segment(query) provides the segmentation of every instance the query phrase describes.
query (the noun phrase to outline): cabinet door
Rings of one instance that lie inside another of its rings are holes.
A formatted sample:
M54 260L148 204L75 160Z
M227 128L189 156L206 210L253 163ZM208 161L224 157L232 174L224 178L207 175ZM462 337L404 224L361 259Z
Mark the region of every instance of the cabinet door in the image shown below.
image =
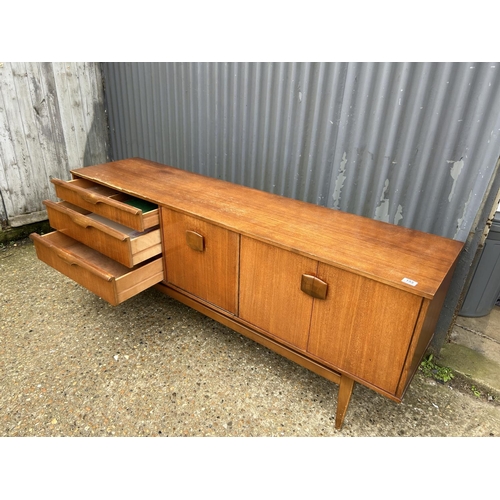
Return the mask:
M166 281L206 301L232 313L237 315L237 297L239 234L166 208L162 208L162 235L164 242L164 255L166 266Z
M313 298L301 291L301 279L303 274L315 274L318 263L313 260L243 236L241 240L240 275L240 318L256 326L293 346L305 351L307 344L309 325L311 317Z
M332 365L392 394L396 391L422 301L420 297L378 282L320 263L317 275L328 283L328 292L326 300L314 300L308 351Z

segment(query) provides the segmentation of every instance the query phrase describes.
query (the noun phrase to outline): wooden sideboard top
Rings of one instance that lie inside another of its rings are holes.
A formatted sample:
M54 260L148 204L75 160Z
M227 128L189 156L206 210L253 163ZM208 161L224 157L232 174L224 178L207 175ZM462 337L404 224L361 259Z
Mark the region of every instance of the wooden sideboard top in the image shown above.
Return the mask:
M157 204L171 207L180 212L192 215L234 231L300 254L365 276L427 298L432 298L458 257L463 246L462 242L292 199L186 171L139 158L133 158L72 170L74 176L85 178ZM407 279L417 285L406 284L402 279Z

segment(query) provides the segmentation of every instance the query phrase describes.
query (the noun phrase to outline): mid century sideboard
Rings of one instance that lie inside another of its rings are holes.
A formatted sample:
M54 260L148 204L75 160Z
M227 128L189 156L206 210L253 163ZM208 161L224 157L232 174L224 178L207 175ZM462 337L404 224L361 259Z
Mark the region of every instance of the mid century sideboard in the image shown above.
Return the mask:
M46 201L50 224L56 231L43 236L32 234L38 258L114 305L118 304L152 286L191 307L339 385L335 428L341 428L355 381L395 401L400 402L431 340L459 254L463 246L461 242L287 198L137 158L132 158L73 170L71 181L52 180L61 203Z

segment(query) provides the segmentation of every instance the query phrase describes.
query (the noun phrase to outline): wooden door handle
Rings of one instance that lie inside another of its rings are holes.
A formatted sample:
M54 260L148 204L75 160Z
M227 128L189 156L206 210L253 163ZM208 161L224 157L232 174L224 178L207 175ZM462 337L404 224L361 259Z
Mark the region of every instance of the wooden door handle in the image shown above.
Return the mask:
M203 252L205 248L204 241L204 237L200 234L190 230L186 230L186 242L188 246L192 249L196 251Z
M315 298L324 300L326 297L328 288L328 284L320 279L314 276L303 273L301 281L301 290L305 293Z

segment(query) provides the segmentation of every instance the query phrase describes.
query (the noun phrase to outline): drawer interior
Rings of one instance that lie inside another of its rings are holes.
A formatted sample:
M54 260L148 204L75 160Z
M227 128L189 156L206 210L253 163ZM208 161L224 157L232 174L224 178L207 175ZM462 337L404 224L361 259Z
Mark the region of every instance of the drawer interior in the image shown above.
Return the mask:
M35 245L38 258L112 304L116 305L122 302L163 280L163 263L161 257L152 258L136 265L131 269L69 237L56 231L43 236L34 233L30 235Z
M142 236L154 230L154 228L150 228L143 231L139 231L97 214L78 206L72 204L64 201L53 205L49 202L45 203L58 208L60 207L76 213L86 217L122 234L123 236L132 239Z
M89 193L94 194L112 199L141 210L143 214L145 214L157 209L157 205L142 199L131 196L125 193L120 192L106 186L101 185L85 179L74 179L65 183L69 186L73 186L84 189Z
M85 179L78 178L70 181L63 181L59 179L50 180L55 186L57 196L61 199L124 225L140 231L159 225L159 209L157 205L147 201Z
M58 231L42 236L44 244L56 252L57 255L71 265L83 266L87 268L92 268L102 277L107 276L111 279L118 279L132 270L125 266L89 247Z

